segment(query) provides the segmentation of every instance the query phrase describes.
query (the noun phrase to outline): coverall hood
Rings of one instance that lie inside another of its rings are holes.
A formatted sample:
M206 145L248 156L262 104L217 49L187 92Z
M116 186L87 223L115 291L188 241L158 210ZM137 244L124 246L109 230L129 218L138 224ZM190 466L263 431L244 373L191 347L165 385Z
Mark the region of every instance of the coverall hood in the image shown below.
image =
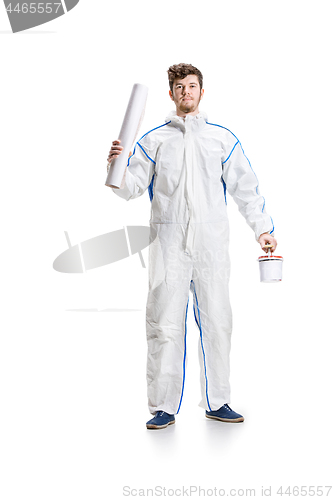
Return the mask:
M186 125L190 125L194 130L197 129L197 130L202 129L205 125L208 119L207 114L203 112L199 112L198 114L194 115L186 115L185 117L181 117L176 114L176 111L171 111L168 115L165 120L165 122L170 122L170 124L178 128L183 131L187 130L186 129Z

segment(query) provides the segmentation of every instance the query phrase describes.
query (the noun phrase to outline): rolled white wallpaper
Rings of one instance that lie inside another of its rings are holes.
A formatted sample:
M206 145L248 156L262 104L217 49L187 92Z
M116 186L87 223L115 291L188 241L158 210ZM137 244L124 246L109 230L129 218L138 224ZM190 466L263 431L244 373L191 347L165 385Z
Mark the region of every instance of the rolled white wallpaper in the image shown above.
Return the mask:
M143 117L148 93L148 88L147 86L138 83L134 84L122 125L118 138L121 142L123 149L122 154L117 158L108 163L109 169L105 185L114 188L119 188L121 184L127 164L130 151L135 139Z

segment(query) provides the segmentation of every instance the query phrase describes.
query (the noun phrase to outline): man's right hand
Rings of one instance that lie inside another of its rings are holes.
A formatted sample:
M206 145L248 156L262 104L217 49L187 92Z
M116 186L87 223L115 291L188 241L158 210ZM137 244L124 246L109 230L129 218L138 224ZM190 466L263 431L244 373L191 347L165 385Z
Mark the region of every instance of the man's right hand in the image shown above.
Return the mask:
M108 162L118 157L122 152L123 148L120 144L121 141L120 140L116 140L112 142L112 146L108 157Z
M121 154L123 150L123 146L120 146L121 141L120 140L116 140L112 142L112 146L108 157L109 166L108 164L108 172L109 170L111 161L116 158ZM120 186L120 190L124 188L126 184L126 177L127 167L124 172L124 175ZM129 156L131 156L132 152L131 153L130 151Z

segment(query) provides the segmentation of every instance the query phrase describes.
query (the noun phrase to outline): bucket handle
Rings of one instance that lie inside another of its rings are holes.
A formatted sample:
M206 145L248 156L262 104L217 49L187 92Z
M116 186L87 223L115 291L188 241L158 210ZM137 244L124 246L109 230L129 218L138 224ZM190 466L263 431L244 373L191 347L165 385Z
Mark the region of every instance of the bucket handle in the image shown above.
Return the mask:
M271 256L271 250L269 249L273 248L274 245L270 244L267 244L263 246L262 249L268 249L268 255Z

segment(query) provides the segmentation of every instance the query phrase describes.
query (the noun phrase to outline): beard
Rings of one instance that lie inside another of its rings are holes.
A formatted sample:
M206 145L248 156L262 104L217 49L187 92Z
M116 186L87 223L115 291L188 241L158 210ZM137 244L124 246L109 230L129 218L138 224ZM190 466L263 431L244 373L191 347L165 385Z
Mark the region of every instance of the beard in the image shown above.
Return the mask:
M192 100L193 101L185 102L182 101L179 107L180 110L185 113L189 113L194 111L198 106L200 101Z

